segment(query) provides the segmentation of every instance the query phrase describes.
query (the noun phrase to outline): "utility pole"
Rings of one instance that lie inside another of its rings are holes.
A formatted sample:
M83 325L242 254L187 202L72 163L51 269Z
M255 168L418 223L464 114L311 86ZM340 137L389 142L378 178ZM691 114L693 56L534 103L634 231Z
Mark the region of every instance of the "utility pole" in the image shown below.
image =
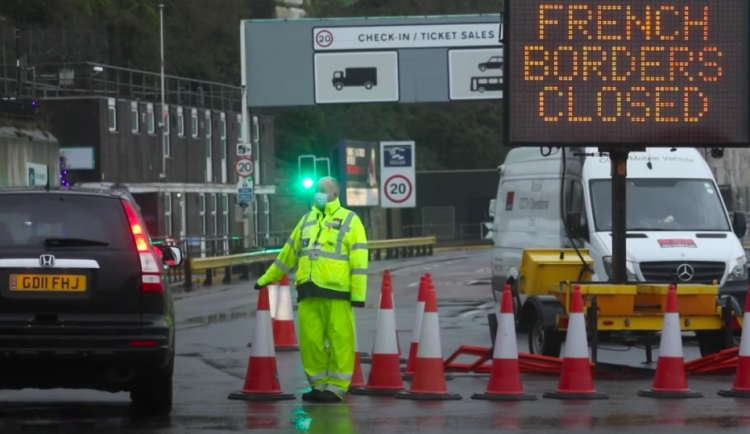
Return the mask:
M162 170L159 178L166 178L166 141L167 137L166 133L165 122L168 122L165 109L165 77L164 44L164 36L163 15L164 5L159 3L160 21L160 38L161 54L160 52L161 60L161 104L162 128L161 132L162 138Z
M16 52L17 81L17 85L16 92L17 99L20 99L21 87L21 65L20 42L20 16L21 18L20 9L20 0L16 0L16 11L15 30Z

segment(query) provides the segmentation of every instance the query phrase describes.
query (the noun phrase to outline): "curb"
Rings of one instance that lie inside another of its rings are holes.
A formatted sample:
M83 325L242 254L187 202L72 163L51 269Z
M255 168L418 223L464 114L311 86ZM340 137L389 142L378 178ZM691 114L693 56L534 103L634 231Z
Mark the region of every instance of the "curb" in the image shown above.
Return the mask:
M466 246L444 247L437 247L433 248L433 252L444 252L459 251L480 250L491 249L494 245L476 245L474 246Z

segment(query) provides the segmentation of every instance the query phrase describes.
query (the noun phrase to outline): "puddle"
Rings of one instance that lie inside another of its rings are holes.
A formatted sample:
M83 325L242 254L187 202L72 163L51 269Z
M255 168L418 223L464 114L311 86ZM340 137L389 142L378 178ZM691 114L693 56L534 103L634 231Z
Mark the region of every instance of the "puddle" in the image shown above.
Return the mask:
M465 284L467 286L486 286L491 285L491 280L489 279L481 279L479 280L474 280L470 281Z

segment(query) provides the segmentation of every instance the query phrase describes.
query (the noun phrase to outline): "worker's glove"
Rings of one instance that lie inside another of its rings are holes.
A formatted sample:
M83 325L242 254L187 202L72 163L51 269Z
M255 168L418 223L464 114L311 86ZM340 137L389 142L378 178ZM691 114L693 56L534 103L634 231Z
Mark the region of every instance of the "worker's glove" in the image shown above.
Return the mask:
M254 286L255 291L256 290L260 290L262 287L256 282Z

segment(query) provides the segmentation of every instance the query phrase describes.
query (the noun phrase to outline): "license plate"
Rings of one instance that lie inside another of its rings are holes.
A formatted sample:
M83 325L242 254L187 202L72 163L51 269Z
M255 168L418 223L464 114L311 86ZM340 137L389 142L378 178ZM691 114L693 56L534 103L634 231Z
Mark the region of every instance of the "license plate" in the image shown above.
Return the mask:
M55 292L82 292L86 291L87 285L86 275L43 275L21 274L15 274L10 276L10 291L17 291Z

